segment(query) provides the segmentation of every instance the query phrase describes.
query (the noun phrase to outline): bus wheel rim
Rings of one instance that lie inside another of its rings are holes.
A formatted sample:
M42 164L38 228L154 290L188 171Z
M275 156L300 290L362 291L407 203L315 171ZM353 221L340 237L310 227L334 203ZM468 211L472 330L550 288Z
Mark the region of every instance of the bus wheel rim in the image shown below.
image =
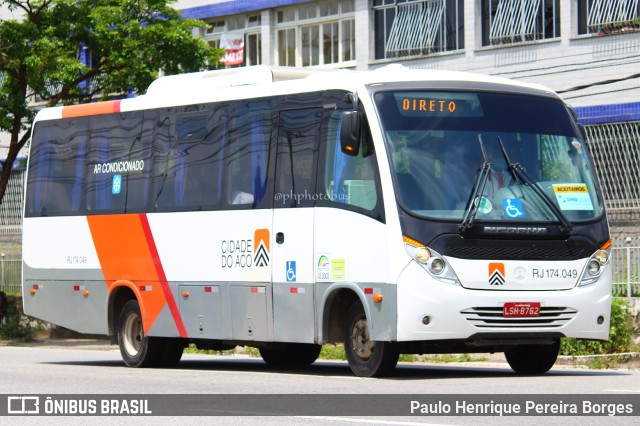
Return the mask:
M125 323L124 332L124 345L126 350L130 355L135 356L139 353L142 345L142 341L143 337L141 320L138 316L134 315L129 315Z
M359 319L354 325L352 329L351 340L353 353L359 358L367 361L373 354L374 342L370 338L366 319Z

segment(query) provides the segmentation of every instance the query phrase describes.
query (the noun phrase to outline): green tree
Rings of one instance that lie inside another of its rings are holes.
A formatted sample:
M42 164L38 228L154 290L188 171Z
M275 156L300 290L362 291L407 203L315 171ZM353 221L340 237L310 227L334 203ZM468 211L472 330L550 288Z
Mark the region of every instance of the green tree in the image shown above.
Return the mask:
M0 204L4 195L13 164L20 150L28 140L32 121L39 107L89 102L98 97L102 100L121 98L132 92L143 93L160 71L167 74L197 71L219 64L222 50L210 48L205 41L192 35L192 29L206 27L203 21L181 18L179 12L169 5L175 0L0 0L0 5L8 7L18 19L0 21L0 130L10 133L10 144L7 158L3 161L0 182Z

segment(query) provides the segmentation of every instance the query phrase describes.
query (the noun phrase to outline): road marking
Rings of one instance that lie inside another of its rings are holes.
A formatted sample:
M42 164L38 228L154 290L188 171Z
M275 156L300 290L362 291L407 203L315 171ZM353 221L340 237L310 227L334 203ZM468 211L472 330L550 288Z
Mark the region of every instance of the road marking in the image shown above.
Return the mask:
M313 416L297 416L295 418L320 420L332 422L347 422L369 424L388 425L411 426L450 426L452 425L437 424L431 423L409 422L402 421L382 420L374 420L354 418L344 417L335 417Z

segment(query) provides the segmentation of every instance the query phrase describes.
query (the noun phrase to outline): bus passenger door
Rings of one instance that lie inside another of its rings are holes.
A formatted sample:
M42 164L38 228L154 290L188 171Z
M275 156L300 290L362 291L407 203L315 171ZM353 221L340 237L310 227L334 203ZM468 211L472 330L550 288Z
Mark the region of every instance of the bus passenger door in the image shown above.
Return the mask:
M279 118L274 197L272 244L272 261L274 340L284 342L313 343L315 334L314 301L313 283L314 279L313 252L314 194L318 139L322 109L318 108L311 109L280 111Z

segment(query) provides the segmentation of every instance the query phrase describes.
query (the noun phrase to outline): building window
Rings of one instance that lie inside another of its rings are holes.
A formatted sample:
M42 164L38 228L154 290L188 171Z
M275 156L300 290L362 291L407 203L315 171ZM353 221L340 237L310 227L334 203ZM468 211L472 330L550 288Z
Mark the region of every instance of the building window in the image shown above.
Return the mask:
M207 29L204 39L208 42L210 46L217 48L221 48L221 38L224 33L244 34L244 50L242 54L243 63L231 65L227 65L227 67L232 67L258 65L262 64L261 55L261 35L260 31L261 25L261 14L251 14L249 15L237 15L215 20L208 21L210 28Z
M278 31L278 64L282 66L295 66L295 36L296 32L294 28L289 29L281 30Z
M482 0L482 7L483 31L482 40L484 46L489 46L528 42L536 40L555 38L560 37L560 0Z
M225 21L223 20L217 20L215 21L210 21L207 23L211 26L206 30L206 34L214 34L223 32L225 29Z
M317 66L355 60L355 12L354 0L336 0L317 3L306 4L276 11L278 65L285 66Z
M587 34L604 35L621 33L631 30L640 30L640 2L637 0L578 0L578 34Z
M261 33L254 33L252 34L246 34L245 51L246 66L259 65L262 63L261 56Z
M436 52L464 49L464 0L374 0L373 4L375 25L375 59L381 59L430 54Z

